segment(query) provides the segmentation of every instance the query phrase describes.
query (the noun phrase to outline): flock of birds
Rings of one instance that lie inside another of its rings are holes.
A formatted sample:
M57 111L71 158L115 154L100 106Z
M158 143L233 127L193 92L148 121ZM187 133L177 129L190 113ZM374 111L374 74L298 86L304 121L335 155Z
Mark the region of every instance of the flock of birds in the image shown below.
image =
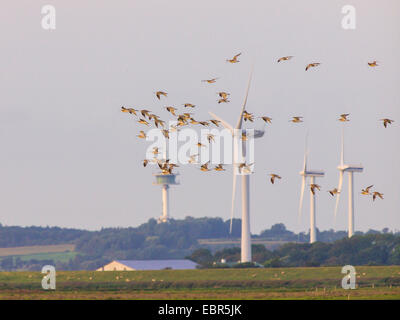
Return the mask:
M179 127L190 125L210 126L212 124L218 128L221 121L213 119L202 121L195 120L192 113L188 112L178 113L178 108L171 106L165 106L164 109L176 118L176 125L170 125L167 129L165 121L157 115L146 109L141 109L127 108L122 106L120 111L136 116L138 123L149 126L152 120L155 126L160 129L165 138L169 139L169 132L179 131ZM155 147L152 152L154 156L152 159L143 159L143 166L146 167L149 162L157 163L161 171L161 174L173 174L173 169L179 166L168 159L159 159L158 155L160 154L159 148ZM378 197L383 200L383 193L377 191L371 192L372 184L364 189L361 190L361 194L371 196L374 202ZM209 168L210 161L200 165L200 170L204 172L213 170L218 171L225 171L222 164L218 164L213 169ZM218 93L218 103L230 103L229 97L230 93L222 91ZM237 166L240 172L250 173L252 164L241 163ZM255 122L255 115L245 110L243 114L243 121ZM275 173L269 173L270 181L273 185L277 179L279 180L283 178ZM237 59L242 53L238 53L231 58L226 60L229 63L233 64L241 62ZM341 114L337 120L344 123L350 121L349 114ZM387 118L379 119L383 124L385 129L395 121ZM167 98L168 93L163 91L154 92L157 99ZM305 68L305 72L312 68L316 68L322 64L318 62L311 62ZM303 116L294 116L288 121L294 123L299 123L303 122ZM321 186L317 184L310 184L310 190L314 195L316 190L321 191ZM197 163L196 157L200 154L194 154L189 157L188 163L193 164ZM284 56L277 60L278 63L291 60L295 56ZM256 117L263 120L267 124L272 124L272 118L267 116ZM202 80L200 81L210 84L214 84L220 78L215 78ZM184 103L183 107L187 109L194 109L196 105L189 103ZM136 137L146 139L147 135L142 129ZM336 188L327 191L333 196L341 192ZM368 62L368 67L375 67L379 66L377 61ZM214 141L214 135L208 134L207 139L209 144ZM245 131L243 131L241 139L246 140L248 138ZM199 148L207 146L198 141L197 145Z

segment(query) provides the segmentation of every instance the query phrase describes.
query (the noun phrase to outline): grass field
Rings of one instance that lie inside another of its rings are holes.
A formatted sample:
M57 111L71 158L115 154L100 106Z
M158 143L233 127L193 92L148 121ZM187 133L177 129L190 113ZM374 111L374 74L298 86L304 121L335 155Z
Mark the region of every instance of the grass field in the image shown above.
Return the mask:
M74 271L57 271L57 287L55 291L48 291L41 289L41 280L43 276L40 272L0 272L0 299L215 299L219 300L228 299L376 299L400 299L400 266L383 267L356 267L357 275L357 288L353 290L345 290L341 288L341 280L343 276L340 267L252 269L223 269L189 270L134 271L114 272Z
M70 251L74 251L75 249L75 245L71 244L61 244L59 245L53 245L31 246L16 247L4 248L0 248L0 257L9 256L13 256L26 255L42 253L53 253Z

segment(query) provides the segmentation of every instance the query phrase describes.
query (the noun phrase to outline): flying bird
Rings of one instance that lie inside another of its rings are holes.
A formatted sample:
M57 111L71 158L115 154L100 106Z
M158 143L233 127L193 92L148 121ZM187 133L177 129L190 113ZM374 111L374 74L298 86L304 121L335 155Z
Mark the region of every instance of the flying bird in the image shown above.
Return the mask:
M210 84L215 83L217 79L220 79L218 78L212 78L214 79L210 79L202 80L202 82L206 82Z
M164 129L165 125L165 121L157 119L155 119L154 122L157 128L158 128L158 125L161 125Z
M350 120L346 118L350 115L348 114L341 114L339 119L337 120L342 122L346 122L350 121Z
M299 123L304 121L300 120L304 118L300 116L294 116L292 120L288 120L290 121L288 122Z
M225 169L224 169L222 164L218 164L214 169L216 171L225 171Z
M197 144L198 147L207 147L205 145L199 142Z
M286 57L282 57L277 60L278 63L282 61L286 61L291 59L294 57L292 56L284 56Z
M226 99L230 94L226 92L218 92L218 94L222 99Z
M373 186L374 185L371 185L367 187L366 188L361 190L361 194L366 195L371 195L370 190Z
M377 197L378 197L382 199L385 199L383 197L383 193L377 192L373 192L373 200L374 202Z
M241 61L237 60L237 58L242 54L240 53L236 55L231 59L227 59L226 61L230 63L237 63Z
M165 138L169 139L169 130L163 129L162 132Z
M148 159L144 159L143 162L143 166L146 167L149 161Z
M184 107L188 108L187 107L193 108L196 106L190 103L186 103L185 102Z
M333 196L340 193L337 188L334 188L334 189L327 191Z
M391 124L395 121L390 119L385 118L384 119L380 119L380 121L383 121L383 124L386 129L388 124Z
M210 171L210 169L208 167L209 161L204 164L202 165L201 166L200 170L203 171Z
M132 114L137 115L136 112L139 111L133 108L126 108L122 106L121 109L122 112L128 113Z
M147 126L150 124L145 120L141 118L140 119L139 121L138 119L138 123L143 124L145 124Z
M195 155L191 155L188 161L188 163L193 164L193 163L197 163L198 162L194 159L199 155L197 154Z
M377 61L371 61L373 62L368 62L368 65L371 67L375 67L379 66Z
M270 180L273 185L275 181L275 179L281 179L281 176L280 176L276 174L268 174L271 176Z
M214 136L213 134L208 134L207 137L208 142L210 143L215 141Z
M141 113L143 117L148 117L148 116L150 112L149 110L144 109L139 111L141 112Z
M313 194L314 196L315 194L315 189L318 189L319 191L321 190L321 186L320 186L317 184L311 184L310 187L311 191Z
M165 97L167 97L167 93L162 91L159 91L155 92L156 95L159 100L160 100L161 95Z
M309 68L320 66L319 65L321 64L319 63L311 63L307 65L305 69L306 72Z
M136 136L143 139L145 139L147 137L145 132L144 131L140 131L140 133Z
M253 114L248 112L245 110L243 113L243 115L244 121L248 121L253 122L254 120L254 116Z
M259 117L266 122L264 123L270 123L271 125L272 121L272 118L265 116L261 116L263 117Z
M240 163L238 167L239 171L239 172L250 173L251 173L251 168L253 165L253 163L246 165L246 163Z
M175 111L177 111L177 109L171 106L168 106L164 108L173 115L176 116Z
M210 120L208 120L216 126L219 127L219 123L222 121L212 119Z
M228 103L231 101L226 98L222 98L218 100L218 104L223 103Z

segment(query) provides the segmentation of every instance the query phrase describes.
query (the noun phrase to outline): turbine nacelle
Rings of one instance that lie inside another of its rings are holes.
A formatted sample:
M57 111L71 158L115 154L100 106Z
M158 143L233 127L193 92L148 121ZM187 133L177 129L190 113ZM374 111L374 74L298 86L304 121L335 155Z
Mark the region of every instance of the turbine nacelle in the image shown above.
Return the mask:
M359 165L339 165L337 168L342 171L347 172L363 172L363 166Z
M313 170L308 170L304 171L304 170L298 173L302 176L309 177L324 177L325 173L323 171Z

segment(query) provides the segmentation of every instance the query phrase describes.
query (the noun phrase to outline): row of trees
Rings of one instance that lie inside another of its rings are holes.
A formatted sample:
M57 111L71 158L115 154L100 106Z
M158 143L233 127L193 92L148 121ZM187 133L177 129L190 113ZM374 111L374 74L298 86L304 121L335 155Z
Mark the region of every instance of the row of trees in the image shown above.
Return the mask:
M225 221L220 218L196 218L188 217L182 220L172 220L168 223L158 224L155 219L151 219L147 222L135 228L105 228L98 231L90 231L52 227L29 227L25 228L0 226L0 247L6 247L71 243L76 244L76 250L79 254L75 258L63 263L54 262L58 269L72 270L83 269L95 269L115 259L176 259L191 255L197 249L202 248L198 240L203 239L239 238L241 230L241 219L233 219L233 233L229 233L229 220ZM309 235L304 233L297 234L289 230L282 224L277 224L268 229L264 230L258 235L253 235L252 238L262 238L274 241L281 240L292 242L308 242ZM275 252L268 251L262 246L254 248L254 256L256 261L264 263L271 259L278 259L276 263L291 264L291 260L276 254L288 246L288 244ZM347 236L346 231L328 231L318 232L318 239L327 243L341 239ZM210 261L218 261L226 254L230 262L239 260L238 248L231 248L211 255ZM37 264L33 261L29 264L23 263L25 268L32 268ZM309 263L314 259L312 254L303 259ZM10 261L5 260L4 267L0 264L3 270L10 266ZM307 250L294 244L303 254ZM367 234L382 234L379 232L370 230ZM14 259L14 268L18 268L22 263L17 264ZM307 249L309 244L302 244ZM324 247L321 254L328 249Z
M301 267L334 266L342 266L347 264L356 265L396 265L400 264L400 236L388 233L384 234L371 233L366 235L356 235L351 238L344 238L330 243L318 242L312 244L306 243L288 243L273 251L268 250L262 245L252 245L253 261L262 264L266 267ZM207 249L201 248L194 251L188 258L198 263L204 267L225 267L240 260L240 248L232 248L224 249L213 254ZM222 259L228 263L228 265L221 264Z

